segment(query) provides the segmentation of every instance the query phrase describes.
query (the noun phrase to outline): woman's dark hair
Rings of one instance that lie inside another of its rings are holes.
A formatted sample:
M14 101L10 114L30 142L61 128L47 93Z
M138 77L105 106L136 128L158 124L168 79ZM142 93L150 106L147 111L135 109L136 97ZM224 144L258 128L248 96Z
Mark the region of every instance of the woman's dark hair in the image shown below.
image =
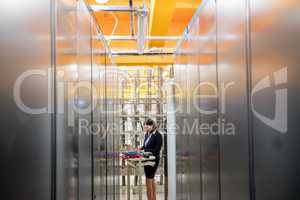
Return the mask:
M151 126L155 126L155 124L154 120L153 120L149 118L147 119L146 120L144 124L147 125Z

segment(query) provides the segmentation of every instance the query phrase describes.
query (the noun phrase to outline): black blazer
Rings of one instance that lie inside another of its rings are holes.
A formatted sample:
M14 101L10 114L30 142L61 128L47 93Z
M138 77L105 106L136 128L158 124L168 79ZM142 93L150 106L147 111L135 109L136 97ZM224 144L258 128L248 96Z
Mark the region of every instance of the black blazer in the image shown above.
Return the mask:
M145 143L146 141L149 136L148 133L146 136L144 140L144 141L143 145L141 149L145 151L146 152L150 152L155 156L157 161L159 161L160 157L160 152L162 145L162 135L156 130L155 130L149 141L146 146Z

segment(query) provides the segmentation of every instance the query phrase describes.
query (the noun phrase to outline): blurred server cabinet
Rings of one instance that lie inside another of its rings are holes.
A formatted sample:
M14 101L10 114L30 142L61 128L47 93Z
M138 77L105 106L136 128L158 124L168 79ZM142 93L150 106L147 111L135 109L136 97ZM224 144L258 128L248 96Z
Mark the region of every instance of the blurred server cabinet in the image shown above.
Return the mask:
M296 119L300 117L297 104L299 97L299 52L300 46L297 37L300 32L299 25L299 16L300 2L295 0L281 1L232 0L234 1L202 1L207 4L199 9L200 13L196 14L177 50L176 61L174 71L176 83L176 92L177 108L181 108L176 114L177 131L176 135L177 147L177 199L249 199L291 199L296 198L300 183L300 179L296 178L299 167L299 134L299 124ZM197 183L198 193L193 190L193 185ZM190 126L189 134L183 129ZM199 76L195 76L196 71L200 72ZM197 165L198 170L192 170ZM196 111L200 113L198 117Z
M1 157L1 199L15 199L50 200L51 196L51 177L52 172L51 151L51 145L53 134L51 112L47 104L52 102L48 100L48 93L50 86L48 88L48 81L47 70L52 68L51 51L51 28L50 23L51 17L51 1L42 0L38 2L31 0L25 1L18 0L14 1L1 1L0 4L1 17L0 21L1 29L0 33L1 87L1 137L0 151ZM44 109L38 114L33 114L25 110L21 103L32 109ZM14 88L20 88L20 92L14 93Z

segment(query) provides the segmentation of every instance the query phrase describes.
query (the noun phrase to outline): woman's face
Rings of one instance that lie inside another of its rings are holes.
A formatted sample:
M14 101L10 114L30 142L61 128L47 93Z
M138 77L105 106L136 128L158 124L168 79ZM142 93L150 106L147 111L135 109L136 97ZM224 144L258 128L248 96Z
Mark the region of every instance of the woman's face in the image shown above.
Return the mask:
M153 130L153 126L151 125L144 125L144 130L145 132L149 132Z

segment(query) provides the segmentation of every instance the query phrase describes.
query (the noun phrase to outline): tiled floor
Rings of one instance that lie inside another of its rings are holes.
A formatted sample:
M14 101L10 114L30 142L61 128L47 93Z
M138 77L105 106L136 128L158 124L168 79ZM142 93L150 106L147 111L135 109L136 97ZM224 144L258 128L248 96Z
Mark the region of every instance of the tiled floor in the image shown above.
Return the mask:
M159 176L157 176L155 181L156 181L157 198L155 199L160 200L165 200L164 195L164 185L160 185L159 182ZM121 186L120 194L120 200L127 200L127 186ZM142 193L142 200L147 200L146 191L145 183L145 179L143 176L142 181L143 188ZM131 190L131 196L130 200L139 200L138 197L138 191L135 192L135 195L132 188ZM134 183L134 177L131 177L131 181L130 179L131 185Z
M164 194L162 193L157 193L157 200L164 200ZM134 194L136 195L131 195L131 200L138 200L138 194ZM122 194L120 200L127 200L127 194L125 193L126 194ZM145 192L144 191L142 198L142 200L147 200L147 197Z
M166 200L164 199L164 195L163 191L160 190L162 189L157 189L160 191L157 191L157 200ZM120 200L127 200L127 193L126 189L122 189L121 191L121 195ZM133 194L132 190L131 192L131 194L130 198L131 196L130 200L139 200L138 198L138 194ZM146 190L147 189L143 188L142 196L142 200L147 200L146 191Z

